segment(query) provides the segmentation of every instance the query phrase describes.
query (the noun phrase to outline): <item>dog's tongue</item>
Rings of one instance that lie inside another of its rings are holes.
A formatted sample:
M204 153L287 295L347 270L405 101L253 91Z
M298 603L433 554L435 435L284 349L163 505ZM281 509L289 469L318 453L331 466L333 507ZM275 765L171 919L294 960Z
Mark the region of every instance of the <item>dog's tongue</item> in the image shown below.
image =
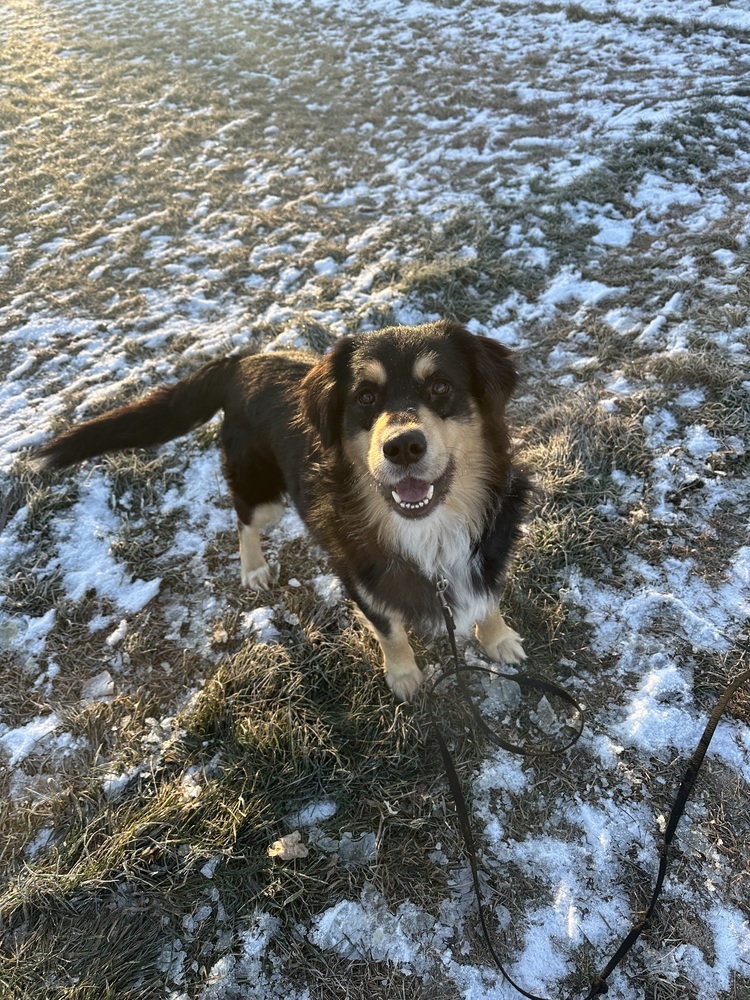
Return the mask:
M396 484L394 490L402 502L411 503L417 503L427 499L431 483L411 477L405 477Z

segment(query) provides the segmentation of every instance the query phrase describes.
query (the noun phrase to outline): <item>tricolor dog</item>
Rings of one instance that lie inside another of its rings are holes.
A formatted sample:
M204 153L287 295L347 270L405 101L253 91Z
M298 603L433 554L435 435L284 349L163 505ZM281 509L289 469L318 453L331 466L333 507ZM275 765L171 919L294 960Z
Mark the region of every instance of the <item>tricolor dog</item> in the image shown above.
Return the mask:
M61 468L108 452L156 445L177 438L224 410L221 438L224 470L239 523L242 584L255 590L272 586L275 577L262 552L260 530L279 518L288 495L315 541L327 551L332 567L374 631L383 650L387 683L397 698L411 699L422 682L406 630L434 631L443 623L435 588L438 578L448 580L447 596L460 634L475 628L479 642L490 659L513 663L525 658L520 636L507 626L498 608L499 593L531 488L525 473L514 466L504 410L517 378L509 351L494 340L476 336L457 324L444 321L413 327L393 327L340 339L325 357L291 350L211 361L180 382L157 388L143 399L70 428L42 447L34 458L38 468Z

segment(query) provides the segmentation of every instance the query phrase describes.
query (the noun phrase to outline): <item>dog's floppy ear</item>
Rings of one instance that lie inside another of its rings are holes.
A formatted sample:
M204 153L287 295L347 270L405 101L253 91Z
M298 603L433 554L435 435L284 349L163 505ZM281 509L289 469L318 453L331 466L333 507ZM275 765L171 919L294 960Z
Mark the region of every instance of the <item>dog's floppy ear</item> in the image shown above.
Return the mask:
M474 358L473 375L475 382L474 389L476 397L484 408L496 414L502 413L508 400L516 386L518 379L518 375L512 360L512 351L493 339L478 335L469 334Z
M302 411L311 425L318 432L324 449L341 443L341 426L347 383L347 375L349 360L354 346L353 338L343 338L310 370L301 383L302 401Z

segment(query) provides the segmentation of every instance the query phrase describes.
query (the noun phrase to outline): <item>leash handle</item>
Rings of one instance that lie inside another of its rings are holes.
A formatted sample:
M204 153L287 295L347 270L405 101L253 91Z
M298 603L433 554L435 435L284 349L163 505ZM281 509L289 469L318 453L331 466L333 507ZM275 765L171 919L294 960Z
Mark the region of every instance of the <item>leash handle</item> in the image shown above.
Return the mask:
M696 749L689 760L667 823L660 853L659 867L652 895L643 918L632 927L613 956L602 971L595 979L591 990L584 1000L592 1000L608 990L606 981L648 926L662 889L667 870L669 849L688 800L696 781L705 756L718 724L734 694L750 680L750 669L746 669L739 674L726 686L712 712Z
M518 993L529 1000L547 1000L525 990L513 980L503 965L493 945L487 924L479 879L479 868L467 805L452 758L433 711L433 696L437 686L450 676L455 675L462 694L477 726L491 742L510 752L527 756L537 756L561 753L575 743L581 734L583 726L583 710L569 693L554 683L536 675L508 674L481 667L467 667L459 656L455 638L455 623L447 597L449 582L443 576L437 581L436 589L449 639L454 665L442 671L432 683L427 703L429 716L443 761L464 843L464 850L469 862L483 937L496 966L503 977ZM557 749L531 749L507 742L497 735L482 718L468 688L465 675L470 672L480 672L515 681L518 685L558 696L579 713L580 723L569 742ZM632 948L650 921L661 893L667 870L669 849L717 726L734 694L750 680L750 668L738 674L725 688L712 712L696 749L689 760L668 820L660 852L659 868L649 904L642 919L633 925L605 967L594 979L585 1000L592 1000L609 992L608 978Z

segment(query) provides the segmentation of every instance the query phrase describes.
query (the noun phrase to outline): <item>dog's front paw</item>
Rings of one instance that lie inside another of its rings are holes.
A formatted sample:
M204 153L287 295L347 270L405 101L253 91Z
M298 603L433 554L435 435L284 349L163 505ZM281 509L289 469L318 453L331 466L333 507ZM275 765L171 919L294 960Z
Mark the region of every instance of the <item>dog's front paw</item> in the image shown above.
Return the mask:
M508 626L498 611L490 616L485 620L477 624L476 633L477 638L485 653L492 660L508 664L517 664L526 659L526 654L523 648L523 640L520 635Z
M277 581L279 576L280 568L277 564L269 564L265 561L262 565L251 570L241 570L241 581L243 586L249 589L257 591L271 589Z
M397 700L407 702L412 700L421 686L423 678L421 672L415 663L406 665L396 666L387 663L386 670L386 682Z
M512 629L508 629L507 634L493 643L488 647L484 647L484 651L490 659L507 664L518 664L527 658L524 650L522 637Z

